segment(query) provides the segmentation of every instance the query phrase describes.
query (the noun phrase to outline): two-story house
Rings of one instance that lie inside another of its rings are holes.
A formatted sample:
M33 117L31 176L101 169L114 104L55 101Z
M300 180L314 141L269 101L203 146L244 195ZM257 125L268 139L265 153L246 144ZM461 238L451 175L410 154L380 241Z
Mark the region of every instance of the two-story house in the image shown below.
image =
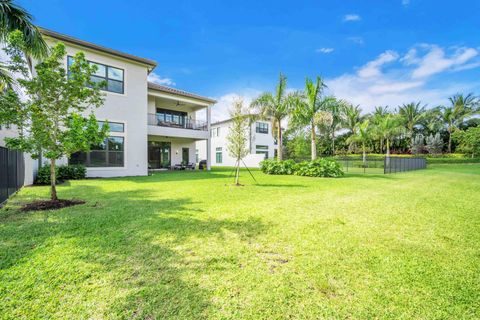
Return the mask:
M270 159L277 156L278 147L276 140L272 134L270 121L266 121L256 120L249 127L247 146L249 153L243 160L248 167L259 167L259 163L265 159ZM209 156L206 152L205 142L197 142L198 157L201 159L211 158L212 166L235 166L236 160L229 155L227 138L232 121L229 119L211 124L210 132L211 146Z
M203 141L206 149L210 149L210 140L209 131L211 108L216 101L212 99L180 90L148 82L148 75L157 65L155 61L135 56L45 29L41 29L42 33L48 45L60 42L65 43L67 54L64 61L67 69L77 51L83 51L87 60L98 67L93 80L106 81L104 105L94 111L99 122L108 121L110 129L109 137L101 144L93 147L90 152L73 154L70 159L64 159L58 163L84 164L87 168L87 176L92 177L105 177L147 175L149 169L168 169L176 164L187 163L195 163L196 142ZM205 121L196 120L198 114L204 112ZM206 157L208 170L210 167L210 157Z

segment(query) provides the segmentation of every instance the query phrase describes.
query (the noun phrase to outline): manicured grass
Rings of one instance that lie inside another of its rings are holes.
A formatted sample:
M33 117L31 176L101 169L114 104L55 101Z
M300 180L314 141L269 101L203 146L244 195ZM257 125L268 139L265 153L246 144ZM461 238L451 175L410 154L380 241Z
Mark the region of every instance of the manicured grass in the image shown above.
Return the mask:
M169 172L147 177L73 181L59 187L59 197L86 199L87 204L56 211L20 214L15 208L20 204L48 195L48 187L25 187L0 213L0 318L11 319L31 318L92 319L110 318L145 319L317 319L321 318L466 319L480 318L480 165L438 165L426 170L392 175L350 174L338 179L311 178L294 176L268 176L256 171L257 185L243 172L244 187L232 187L228 169L208 172Z

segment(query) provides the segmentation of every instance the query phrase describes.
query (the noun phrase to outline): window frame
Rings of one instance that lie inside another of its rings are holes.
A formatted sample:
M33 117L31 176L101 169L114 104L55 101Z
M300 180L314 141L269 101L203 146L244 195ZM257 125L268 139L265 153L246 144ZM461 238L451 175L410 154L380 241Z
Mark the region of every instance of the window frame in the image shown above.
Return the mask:
M101 80L106 82L106 84L105 88L100 88L100 90L107 92L124 95L125 93L125 69L93 61L89 60L86 61L90 64L94 64L99 65L105 67L105 77L93 74L92 77L101 78L103 79ZM117 69L122 71L122 79L121 81L117 79L111 78L109 78L109 70L110 68ZM109 81L108 83L109 79L111 81L117 82L121 82L122 88L121 92L114 91L108 89ZM67 75L69 75L69 71L70 65L69 61L74 59L74 57L68 54L67 59Z
M215 159L217 164L222 164L223 162L223 154L222 147L218 147L216 148ZM221 161L218 161L219 160Z
M262 122L256 122L256 133L267 134L268 134L269 130L269 127L268 123Z

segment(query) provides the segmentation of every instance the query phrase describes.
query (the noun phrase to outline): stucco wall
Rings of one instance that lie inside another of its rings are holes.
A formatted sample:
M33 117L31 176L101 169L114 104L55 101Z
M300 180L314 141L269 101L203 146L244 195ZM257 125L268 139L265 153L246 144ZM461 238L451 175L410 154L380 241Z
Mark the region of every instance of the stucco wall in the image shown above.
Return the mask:
M211 152L212 166L235 166L235 161L228 153L227 144L228 146L227 138L231 122L225 122L210 126L212 127L210 129L219 128L219 136L211 136L212 145ZM243 159L245 163L248 167L258 167L260 162L265 159L263 155L256 154L256 145L268 145L268 157L273 159L276 147L273 137L271 133L271 126L269 123L269 133L267 134L256 133L255 124L254 122L250 127L249 140L246 147L250 150L250 154ZM196 147L199 151L199 159L206 159L206 144L203 140L196 143ZM222 163L216 163L216 148L220 147L222 148Z
M87 175L91 177L101 177L124 176L147 175L148 171L147 152L147 67L137 63L117 57L97 52L66 43L67 55L73 55L79 51L83 51L88 60L119 68L124 70L124 94L113 93L104 91L105 95L105 101L104 105L94 111L98 120L106 120L114 122L121 122L125 124L124 161L124 167L106 168L87 168ZM47 43L51 44L55 40L47 39ZM123 135L117 133L111 135ZM65 56L65 66L67 62ZM60 162L66 162L66 159Z

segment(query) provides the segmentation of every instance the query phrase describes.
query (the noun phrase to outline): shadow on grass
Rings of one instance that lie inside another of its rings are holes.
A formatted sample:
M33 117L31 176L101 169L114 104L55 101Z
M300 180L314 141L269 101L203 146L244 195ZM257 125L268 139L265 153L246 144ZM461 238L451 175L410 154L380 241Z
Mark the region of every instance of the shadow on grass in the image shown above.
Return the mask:
M259 184L254 184L254 186L264 187L268 187L285 188L306 188L306 186L305 185L297 184L273 184L257 183Z
M56 211L28 213L16 218L10 215L0 217L0 271L5 274L19 269L28 274L33 265L41 265L36 259L51 259L50 255L58 251L58 247L67 247L70 252L64 251L65 259L73 259L67 267L68 272L38 270L34 272L45 272L44 277L35 278L34 285L42 290L38 303L42 304L42 296L48 296L66 287L75 286L74 295L83 295L82 286L95 281L101 283L108 280L116 292L122 292L111 301L93 301L109 305L105 313L120 318L164 318L199 319L206 318L206 312L211 300L211 293L193 282L184 280L184 274L202 274L207 266L212 267L226 263L237 263L230 258L215 257L215 259L198 256L193 264L189 259L194 254L182 246L188 246L190 239L201 239L207 243L213 239L223 240L225 232L237 234L240 241L247 241L264 232L268 226L259 220L251 218L243 221L197 217L204 211L189 198L169 199L158 199L158 195L150 195L148 190L106 192L91 186L77 186L64 193L65 198L74 194L87 200L87 204ZM87 308L78 317L92 318L94 310ZM97 266L92 270L76 269L86 263ZM21 282L22 280L9 275L11 280ZM14 293L3 291L4 298ZM51 277L59 277L62 281L52 281ZM78 276L82 272L87 272L89 276ZM2 282L8 280L0 276ZM66 245L73 244L73 249Z

